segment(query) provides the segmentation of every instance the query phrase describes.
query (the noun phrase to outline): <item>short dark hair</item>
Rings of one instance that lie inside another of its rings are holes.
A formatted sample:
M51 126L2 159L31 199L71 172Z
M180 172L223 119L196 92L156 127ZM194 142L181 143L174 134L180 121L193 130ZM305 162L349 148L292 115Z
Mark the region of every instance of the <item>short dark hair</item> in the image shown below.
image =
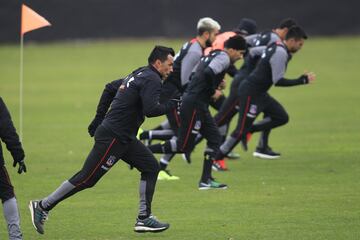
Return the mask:
M245 35L245 36L255 34L257 31L257 24L255 20L248 18L242 18L240 21L239 25L235 28L233 30L235 33Z
M297 25L296 21L294 19L290 18L285 18L287 19L283 19L278 26L279 29L290 28Z
M170 48L163 46L156 45L150 54L148 58L148 62L149 64L153 64L156 60L160 60L162 62L166 61L168 57L169 53L172 56L176 55L175 54L174 50L171 48Z
M247 49L247 45L245 39L240 35L236 35L232 37L231 37L227 40L224 43L224 48L228 48L227 49L231 48L237 50L245 50Z
M305 39L309 38L308 37L304 30L299 26L294 26L290 28L287 33L285 37L285 40L287 40L291 38L294 38L296 40Z

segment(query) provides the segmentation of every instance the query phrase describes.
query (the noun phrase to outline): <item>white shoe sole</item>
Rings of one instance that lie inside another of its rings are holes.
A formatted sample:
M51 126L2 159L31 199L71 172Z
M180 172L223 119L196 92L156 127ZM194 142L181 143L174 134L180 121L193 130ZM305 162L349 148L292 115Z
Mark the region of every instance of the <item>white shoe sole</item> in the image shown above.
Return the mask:
M148 227L144 226L135 226L134 229L134 231L140 233L151 232L155 233L156 232L160 232L164 231L170 227L153 228Z
M264 159L276 159L281 157L279 156L273 156L269 155L256 152L253 152L253 156L256 157Z
M37 232L41 234L44 234L44 232L40 232L36 226L34 220L34 210L33 205L31 200L29 203L29 207L31 215L31 220L34 227Z
M37 230L34 222L34 213L32 203L32 201L30 201L29 204L29 208L31 213L31 217L32 223L35 229Z
M217 188L207 187L203 186L205 187L200 187L197 189L202 190L209 190L213 189L216 190L217 189L224 190L228 188L227 186L225 187Z

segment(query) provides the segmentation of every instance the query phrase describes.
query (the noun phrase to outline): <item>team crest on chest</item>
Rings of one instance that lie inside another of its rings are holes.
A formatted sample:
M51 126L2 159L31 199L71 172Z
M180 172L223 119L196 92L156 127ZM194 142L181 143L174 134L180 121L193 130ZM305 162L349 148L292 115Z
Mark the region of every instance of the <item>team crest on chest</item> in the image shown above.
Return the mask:
M201 126L201 121L199 120L195 122L194 129L196 130L200 130Z

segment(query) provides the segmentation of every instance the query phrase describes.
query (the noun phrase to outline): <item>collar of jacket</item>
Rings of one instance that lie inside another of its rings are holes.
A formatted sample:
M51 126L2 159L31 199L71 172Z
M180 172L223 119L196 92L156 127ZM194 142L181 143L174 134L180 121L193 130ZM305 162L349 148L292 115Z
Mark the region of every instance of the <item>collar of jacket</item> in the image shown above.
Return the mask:
M159 75L160 79L162 79L162 75L160 73L155 67L150 64L147 66L153 71Z

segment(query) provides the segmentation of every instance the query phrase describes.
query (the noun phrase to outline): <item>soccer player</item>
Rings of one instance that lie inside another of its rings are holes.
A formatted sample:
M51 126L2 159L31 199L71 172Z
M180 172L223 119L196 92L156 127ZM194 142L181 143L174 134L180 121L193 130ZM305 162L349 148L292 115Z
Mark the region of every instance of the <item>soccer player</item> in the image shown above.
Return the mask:
M238 111L239 103L240 102L238 89L240 84L254 69L259 59L258 56L253 57L248 53L244 58L244 62L240 69L233 79L230 89L229 96L227 97L220 110L214 117L216 122L219 127L224 139L227 131L227 126ZM297 25L294 19L288 18L283 20L282 20L278 27L271 31L265 31L261 33L252 35L245 37L249 48L263 46L268 46L278 41L283 41L290 27ZM254 152L254 156L258 156L264 158L275 158L280 157L280 154L272 151L268 145L268 141L270 130L262 132L256 151ZM219 171L224 171L228 170L224 159L222 159L214 162L213 168Z
M238 34L244 37L255 34L257 30L257 24L255 20L247 18L242 18L238 26L231 31L227 31L217 35L216 38L211 47L205 49L205 55L216 49L220 50L224 50L224 42L231 37ZM230 94L228 97L222 96L219 100L215 102L219 106L215 106L212 104L216 110L221 111L216 115L221 116L228 114L228 107L232 107L233 103L234 93L238 87L238 81L234 78L232 82L231 81ZM226 122L224 122L220 125L217 123L220 128L219 129L222 138L221 142L224 142L225 140L228 129L228 125L230 124L230 120ZM227 170L227 168L224 160L221 160L213 163L213 169L219 171L223 171ZM233 78L238 71L233 63L226 72ZM232 159L236 159L240 157L240 155L234 152L230 152L227 157ZM202 138L199 136L196 140L196 145L200 142Z
M236 35L225 42L223 51L219 50L214 51L210 54L202 58L183 96L183 100L180 111L180 117L181 125L178 132L178 138L175 140L169 140L162 144L157 144L149 146L150 150L155 153L182 153L193 147L194 141L199 132L207 141L207 146L204 152L203 170L201 178L199 182L199 189L204 190L213 188L222 189L226 189L227 185L216 182L211 175L212 162L219 149L220 141L220 135L217 127L209 111L208 107L209 103L212 99L216 100L222 95L222 91L218 89L229 66L241 58L246 49L246 42L241 36Z
M140 187L140 200L139 211L135 226L133 231L140 232L158 232L163 231L169 228L169 224L158 221L152 214L151 205L159 170L159 166L157 161L153 155L136 137L137 132L145 117L156 117L164 114L172 108L176 104L172 101L162 104L159 103L159 99L162 85L161 81L166 78L172 70L174 52L173 49L161 46L156 46L151 53L148 59L149 66L141 68L127 76L124 80L117 93L105 118L95 132L95 143L81 170L68 180L64 181L55 191L46 197L40 200L31 200L29 206L33 224L35 228L40 234L44 234L44 223L50 210L54 208L57 204L80 191L94 186L101 177L108 172L115 163L120 159L133 166L141 172Z
M298 26L293 26L288 31L284 41L278 41L266 47L264 46L251 49L249 54L253 55L262 56L253 72L240 84L239 91L239 117L237 127L221 146L219 151L216 156L216 160L223 159L236 145L240 140L244 149L247 150L247 138L248 134L260 131L267 131L285 124L288 122L288 115L281 104L268 94L268 90L273 86L285 87L308 84L315 80L315 74L311 72L307 72L296 79L290 80L284 78L288 62L291 59L292 55L301 49L307 36L303 29ZM264 114L264 119L254 124L253 123L256 117L263 112Z
M20 218L15 195L14 188L11 183L5 165L2 149L1 142L0 143L0 197L2 202L4 215L7 223L8 234L10 240L22 240L22 233L20 227ZM11 119L10 114L4 102L0 96L0 136L1 140L5 143L7 148L10 152L13 158L13 167L16 167L17 163L19 166L18 173L26 172L26 166L24 162L25 154L15 128Z
M161 96L161 101L165 101L172 98L182 96L189 83L190 77L194 68L198 65L202 56L205 48L209 47L214 41L221 27L218 22L211 18L206 17L200 19L197 24L197 37L185 43L175 57L173 71L164 83ZM166 140L171 139L175 134L176 136L180 125L180 118L176 107L167 114L167 118L170 124L172 132L163 133L167 130L155 131L145 131L140 135L140 139L147 139L152 138ZM160 165L159 180L176 180L180 178L173 175L166 169L174 154L166 154L160 158ZM189 158L185 159L190 162Z

